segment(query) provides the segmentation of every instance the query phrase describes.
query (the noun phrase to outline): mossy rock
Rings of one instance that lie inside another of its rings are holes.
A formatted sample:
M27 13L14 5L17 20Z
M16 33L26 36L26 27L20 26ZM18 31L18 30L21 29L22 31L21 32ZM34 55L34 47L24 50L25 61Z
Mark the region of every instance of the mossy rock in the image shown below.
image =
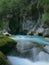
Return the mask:
M49 34L43 34L44 37L49 37Z
M0 35L0 50L4 53L6 53L12 49L16 44L16 42L12 39L9 38L9 37L2 35Z
M7 59L5 55L0 51L0 65L8 65Z

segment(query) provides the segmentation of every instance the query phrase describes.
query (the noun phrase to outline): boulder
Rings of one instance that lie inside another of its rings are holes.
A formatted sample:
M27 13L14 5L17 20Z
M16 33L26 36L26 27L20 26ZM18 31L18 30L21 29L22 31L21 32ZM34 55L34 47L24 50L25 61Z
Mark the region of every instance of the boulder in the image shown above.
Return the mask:
M24 53L28 51L33 47L33 43L28 41L22 41L18 42L16 47L17 49L20 53Z
M10 36L12 35L7 32L4 32L3 35Z
M43 36L44 30L44 28L40 27L42 28L38 28L38 31L37 29L36 33L38 36Z
M0 35L0 50L5 53L6 53L12 49L16 44L16 42L12 39L9 38L9 37L2 35Z
M49 54L49 46L46 45L44 48L46 53Z
M49 37L49 28L46 28L43 35L45 37Z

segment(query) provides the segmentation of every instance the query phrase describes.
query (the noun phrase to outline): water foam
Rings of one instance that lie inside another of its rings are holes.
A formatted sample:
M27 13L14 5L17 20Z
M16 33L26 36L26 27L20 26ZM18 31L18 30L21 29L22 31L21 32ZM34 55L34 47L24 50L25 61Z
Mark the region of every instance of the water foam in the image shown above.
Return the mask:
M39 61L37 62L33 62L27 59L16 57L12 56L8 56L8 60L10 61L11 65L49 65L49 62L43 62Z

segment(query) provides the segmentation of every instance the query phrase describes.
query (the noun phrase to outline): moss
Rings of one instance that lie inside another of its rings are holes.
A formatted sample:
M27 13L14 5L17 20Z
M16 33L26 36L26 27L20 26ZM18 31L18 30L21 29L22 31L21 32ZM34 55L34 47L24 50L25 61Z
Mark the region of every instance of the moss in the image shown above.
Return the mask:
M49 21L49 13L44 13L42 19L43 22L48 21Z
M49 13L44 13L41 20L44 25L45 28L49 27Z
M16 44L16 42L12 39L9 38L9 37L2 35L0 35L0 50L5 53L6 53L13 48Z
M0 51L0 65L6 65L6 58L4 54Z

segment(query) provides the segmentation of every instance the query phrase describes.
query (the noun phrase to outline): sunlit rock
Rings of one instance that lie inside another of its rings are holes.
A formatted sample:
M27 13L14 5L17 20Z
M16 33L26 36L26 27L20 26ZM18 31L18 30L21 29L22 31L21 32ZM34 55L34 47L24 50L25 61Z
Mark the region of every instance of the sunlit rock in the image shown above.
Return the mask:
M10 36L12 35L7 32L4 32L3 35Z
M38 28L37 32L36 30L36 35L43 36L44 30L45 29L41 27L42 28Z

